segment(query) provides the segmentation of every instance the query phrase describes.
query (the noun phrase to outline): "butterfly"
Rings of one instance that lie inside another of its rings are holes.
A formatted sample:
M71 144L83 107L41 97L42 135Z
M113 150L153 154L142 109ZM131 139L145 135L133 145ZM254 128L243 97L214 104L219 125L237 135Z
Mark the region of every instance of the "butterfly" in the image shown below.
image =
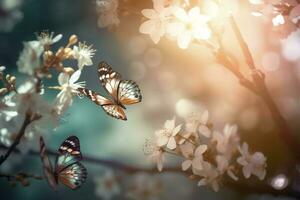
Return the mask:
M103 61L99 63L98 70L99 79L101 84L105 89L112 99L108 99L97 93L91 90L84 88L79 88L78 91L82 94L90 99L98 105L100 105L107 114L115 118L123 120L127 120L125 112L126 107L124 106L138 103L142 101L142 96L140 90L138 86L134 81L130 80L122 80L121 75L113 70L111 66L107 63Z
M43 168L44 174L50 185L55 191L59 182L60 182L72 189L78 189L86 181L87 175L87 171L85 167L78 161L82 161L82 155L80 151L80 146L79 139L75 136L69 136L61 145L58 150L58 154L56 158L55 166L54 170L47 154L44 139L40 136L40 154L41 160L43 164Z

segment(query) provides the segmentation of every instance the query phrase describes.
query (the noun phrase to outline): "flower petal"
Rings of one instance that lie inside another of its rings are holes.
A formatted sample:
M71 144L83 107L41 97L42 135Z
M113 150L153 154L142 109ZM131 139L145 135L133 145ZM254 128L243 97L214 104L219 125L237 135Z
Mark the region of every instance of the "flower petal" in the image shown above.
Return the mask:
M63 84L68 84L70 77L67 73L62 72L62 73L59 74L58 78L58 82L60 86L65 85Z
M188 170L191 166L192 165L192 161L190 160L184 160L186 161L182 162L182 170L184 171Z
M207 148L207 145L200 145L196 148L195 152L195 156L198 157L202 156L200 157L202 157L203 153L206 152Z
M177 39L178 45L180 48L185 49L188 47L192 40L192 37L191 32L187 31L185 31L179 34Z
M81 72L81 70L78 70L74 72L71 76L69 81L71 85L72 84L74 83L80 78Z
M153 20L149 20L147 21L146 21L142 24L141 25L139 29L140 32L144 34L150 34L155 31L155 21Z
M155 10L151 9L143 9L141 12L144 16L150 19L154 18L157 14L156 14Z
M174 137L171 137L168 142L167 147L168 148L172 150L176 148L176 142Z

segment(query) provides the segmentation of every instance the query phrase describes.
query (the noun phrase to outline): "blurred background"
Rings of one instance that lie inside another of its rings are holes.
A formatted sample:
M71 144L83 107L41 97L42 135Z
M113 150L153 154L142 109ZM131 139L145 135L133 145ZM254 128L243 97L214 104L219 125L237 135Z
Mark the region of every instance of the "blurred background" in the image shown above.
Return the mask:
M284 174L284 180L296 191L300 192L300 175L285 145L279 137L268 110L261 100L241 86L233 75L223 67L217 64L213 54L204 46L193 44L186 50L179 49L173 41L164 38L157 46L146 36L138 32L142 17L134 15L122 17L120 25L112 31L97 27L97 13L95 7L95 1L75 0L46 1L34 0L5 0L12 4L20 4L12 10L0 9L0 65L6 66L8 71L23 79L27 78L17 71L16 62L23 47L22 41L35 40L35 33L45 30L63 34L63 43L74 33L82 40L92 45L97 51L93 59L94 65L83 71L82 79L87 81L87 88L100 92L104 92L99 84L96 71L98 62L104 60L110 64L127 79L135 80L141 88L143 100L140 104L128 107L127 112L128 121L115 120L107 116L100 107L96 109L93 103L85 99L77 98L64 116L59 127L51 132L47 138L47 146L52 149L56 149L66 137L73 134L79 137L83 154L120 161L137 166L153 166L146 161L142 146L146 139L153 135L155 130L159 129L165 121L176 115L179 122L191 111L209 109L210 119L216 129L222 129L226 123L237 123L242 140L247 141L252 148L265 154L268 160L267 177L269 182L278 174ZM253 54L256 64L266 75L267 84L276 102L295 134L295 140L299 138L300 124L298 123L300 115L300 31L295 32L287 38L282 38L267 21L252 16L249 5L246 1L239 2L235 16L245 38ZM155 199L191 199L224 200L242 199L249 200L288 199L292 198L270 194L253 194L224 186L218 194L207 188L198 188L196 183L179 174L165 173L156 175L164 188ZM62 186L57 194L53 192L45 181L31 181L30 187L10 187L5 179L0 179L0 189L2 198L11 200L24 199L36 200L41 199L82 199L101 199L96 190L95 177L101 175L103 168L85 163L89 172L87 182L80 190L74 191ZM1 167L1 171L13 172L24 171L36 174L42 174L40 159L36 156L14 155ZM249 74L239 47L230 29L226 30L226 45L231 52L239 58L240 68L245 74ZM128 4L137 11L152 7L152 1L127 0ZM46 97L51 101L57 96L57 91L46 90ZM53 78L43 84L47 86L57 86L57 80ZM126 199L125 190L114 199ZM144 175L147 184L153 176ZM133 175L125 178L129 180L134 179ZM172 157L167 165L173 165Z

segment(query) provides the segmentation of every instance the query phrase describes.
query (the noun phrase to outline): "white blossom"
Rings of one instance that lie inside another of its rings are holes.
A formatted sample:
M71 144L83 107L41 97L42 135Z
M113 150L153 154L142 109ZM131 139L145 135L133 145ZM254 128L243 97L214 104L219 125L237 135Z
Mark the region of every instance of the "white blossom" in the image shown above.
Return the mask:
M153 9L144 9L141 11L142 13L148 20L141 24L140 29L139 27L140 32L145 34L149 34L154 43L158 43L161 38L165 35L167 26L170 21L170 19L172 12L172 8L171 6L165 7L165 3L164 0L153 0Z
M217 151L222 154L229 160L230 160L233 154L237 149L239 144L240 139L238 135L237 134L237 126L235 125L226 124L224 128L223 132L214 131L212 139L212 141L215 141L217 145L216 146Z
M198 171L194 171L194 174L202 177L200 181L198 182L198 186L210 185L215 192L219 191L219 182L218 177L219 179L219 173L217 169L211 164L208 162L204 162L206 161L202 162L203 169Z
M29 75L33 75L35 69L41 67L41 58L40 58L44 50L44 48L42 44L38 41L30 41L28 42L24 42L24 48L21 53L17 62L18 70L21 72Z
M203 155L206 151L207 149L207 145L199 145L196 149L195 146L192 144L187 142L187 143L180 146L181 151L186 160L182 162L182 170L185 171L192 167L193 171L196 170L201 170L203 169L202 165L203 159Z
M92 46L88 46L84 43L80 43L80 41L78 46L75 45L73 48L73 56L78 62L78 67L81 71L82 70L84 66L91 66L93 64L92 59L93 56L96 50L92 49Z
M175 116L172 120L168 120L165 122L164 129L156 131L155 133L157 138L157 144L159 147L163 147L165 146L170 149L172 150L176 148L177 145L176 144L175 136L178 134L181 129L181 125L175 126Z
M95 191L96 195L102 199L107 200L109 200L120 194L121 190L118 179L114 173L110 170L105 170L105 172L99 176L96 176L94 179L95 185Z
M173 12L177 19L177 21L171 23L168 27L168 33L173 36L177 36L177 42L179 47L185 50L194 39L199 40L206 40L210 38L211 32L207 24L210 19L209 18L209 17L200 13L200 8L198 7L194 7L187 12L183 8L179 7L175 7L174 9L173 7Z
M242 147L239 147L238 149L241 155L237 160L238 163L243 166L243 173L245 177L245 178L249 178L251 175L252 174L256 176L261 180L262 180L265 178L266 172L266 157L260 152L255 152L254 154L250 154L249 152L249 148L247 143L243 143Z
M139 173L133 176L133 180L129 183L128 182L129 187L126 189L126 193L125 195L128 199L133 200L156 200L161 192L161 185L159 180L155 176L147 174L148 173Z
M118 7L119 3L118 0L96 0L96 4L98 13L99 15L98 22L98 26L101 28L107 27L118 26L120 22L119 18L118 17Z
M37 38L41 45L45 46L49 46L61 40L62 36L62 34L59 34L54 37L54 33L52 32L50 33L46 32L42 32L41 34L37 36Z
M56 100L55 105L57 108L58 114L61 114L72 104L73 100L73 95L78 93L77 89L80 88L84 87L84 82L77 82L79 79L81 74L81 70L78 70L71 75L71 76L68 74L64 72L60 73L58 77L58 82L60 86L54 88L60 89L61 90L57 96Z

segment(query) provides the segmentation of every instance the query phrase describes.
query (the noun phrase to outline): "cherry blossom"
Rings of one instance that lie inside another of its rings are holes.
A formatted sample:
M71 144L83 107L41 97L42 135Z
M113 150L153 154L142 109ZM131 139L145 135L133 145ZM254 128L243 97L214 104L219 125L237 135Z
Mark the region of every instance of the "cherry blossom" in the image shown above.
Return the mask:
M94 179L95 185L96 183L95 191L96 195L102 199L107 200L109 200L113 198L117 195L120 194L121 190L118 180L118 179L114 173L113 172L113 171L106 169L100 176L96 176Z
M95 50L91 48L93 47L92 46L88 46L84 43L80 43L80 41L78 46L75 45L73 48L73 56L78 62L78 67L81 71L82 70L84 66L91 66L93 64L92 59L93 55L95 54Z
M244 144L240 147L238 149L241 155L237 160L238 163L243 166L243 173L245 177L245 178L249 178L251 175L252 174L256 176L261 180L262 180L265 178L266 172L266 157L260 152L255 152L254 154L250 154L249 151L249 147L247 143L242 143Z
M142 13L148 20L141 24L140 29L139 27L140 32L145 34L149 34L154 43L157 44L161 38L165 35L167 26L168 26L172 12L172 8L171 6L165 7L164 0L153 0L153 9L144 9L141 11Z
M155 133L157 138L157 144L159 147L163 147L165 146L170 149L172 150L176 148L177 145L176 144L175 136L178 134L181 129L181 125L175 126L175 116L172 120L168 120L165 122L164 129L156 131Z
M178 46L183 49L186 49L193 40L206 40L210 38L211 32L207 24L210 19L209 18L209 17L200 13L200 9L199 7L195 7L187 11L180 7L177 7L173 8L173 13L177 20L173 22L172 21L168 27L168 33L171 35L176 37L177 39Z
M206 151L207 149L207 145L199 145L196 149L194 145L190 143L187 143L182 145L181 144L180 148L183 155L186 159L182 164L182 170L185 171L192 167L193 171L196 170L202 170L203 155Z
M77 82L79 79L81 74L81 70L78 70L71 75L71 76L68 74L64 72L60 73L58 77L58 82L60 86L56 87L53 88L58 89L60 89L61 90L57 96L57 99L55 104L57 108L58 114L60 114L62 113L72 104L73 100L73 95L78 93L77 89L83 87L84 87L84 82Z

